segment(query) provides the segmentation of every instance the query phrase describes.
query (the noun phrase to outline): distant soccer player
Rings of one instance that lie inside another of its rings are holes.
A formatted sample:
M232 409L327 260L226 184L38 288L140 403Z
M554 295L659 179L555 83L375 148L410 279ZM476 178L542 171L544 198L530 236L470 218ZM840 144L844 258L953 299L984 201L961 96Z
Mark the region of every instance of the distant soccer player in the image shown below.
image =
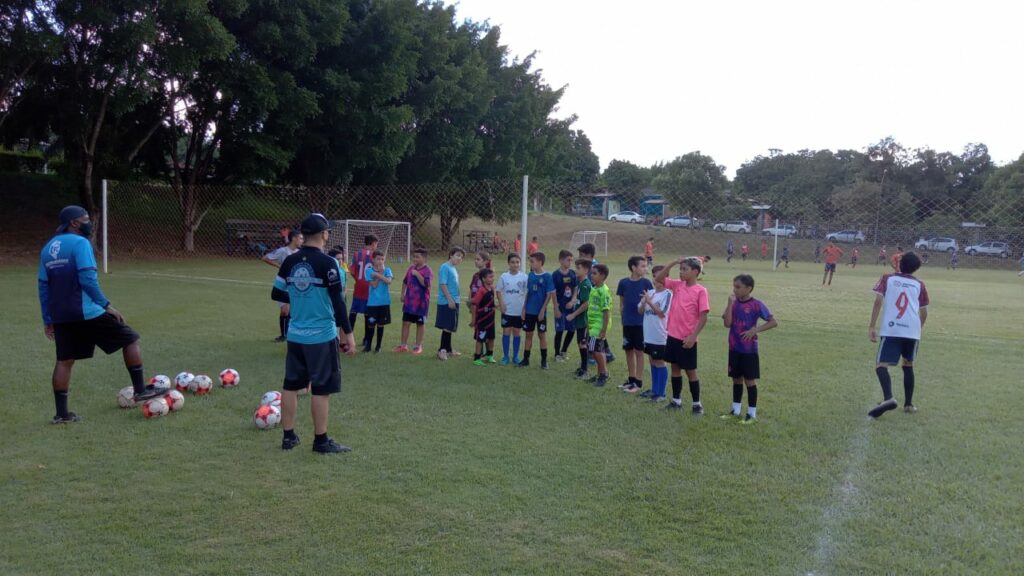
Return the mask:
M742 261L746 261L749 253L749 248L748 244L745 242L741 245L741 257Z
M572 312L578 285L576 272L572 269L573 261L573 256L571 252L563 249L559 253L559 268L552 273L552 277L556 291L555 346L555 357L557 362L563 362L567 360L566 353L571 344L575 330L575 324L568 318L568 314Z
M920 268L920 259L914 252L906 252L900 259L900 273L882 275L874 289L876 295L869 326L869 339L875 343L881 335L876 361L876 373L883 393L883 401L869 412L869 416L876 419L886 412L897 408L897 403L893 396L891 379L887 367L894 366L902 360L903 379L905 395L904 402L904 412L911 413L918 411L913 403L915 380L913 366L917 353L922 330L927 318L929 301L927 290L922 282L912 275ZM881 311L881 330L876 328Z
M528 256L540 251L539 243L537 236L533 236L530 242L527 243L527 254Z
M731 263L731 260L734 255L734 241L730 238L727 242L726 248L727 254L727 263Z
M513 249L516 254L520 254L522 246L522 235L518 233L514 242Z
M855 268L858 262L859 258L860 252L859 248L854 247L852 251L851 260L848 266Z
M329 238L329 222L322 214L314 213L303 219L300 229L306 238L303 247L284 261L275 280L272 296L275 301L291 303L293 317L289 327L287 353L281 406L283 431L282 448L289 451L301 443L299 437L294 431L298 392L310 386L312 395L311 410L315 435L312 450L318 453L349 452L351 448L339 444L328 436L329 397L341 391L339 351L354 355L355 344L342 297L338 262L322 251Z
M814 258L814 263L821 263L821 243L816 241L815 245Z
M425 324L429 309L432 277L432 271L426 263L428 252L423 248L415 248L412 254L412 263L409 267L403 280L401 300L403 304L403 320L400 345L391 351L400 353L410 351L408 344L409 333L412 325L416 325L416 341L410 353L417 355L421 355L425 329Z
M622 347L625 352L629 377L619 388L630 393L640 392L643 387L642 377L644 362L644 316L640 308L644 295L655 287L647 277L647 261L639 256L631 256L627 263L630 273L629 277L620 279L616 291L619 301L622 326Z
M475 349L474 356L474 365L483 366L487 363L495 363L493 355L495 335L495 309L494 286L494 272L489 268L482 268L479 273L482 284L475 295L473 308L474 316L471 325L474 330Z
M393 280L393 273L390 267L385 266L385 254L378 250L373 253L373 261L371 266L367 268L365 276L369 286L366 316L370 326L376 330L376 344L374 348L374 353L379 353L381 349L384 330L391 322L390 303L391 305L390 285ZM368 340L364 348L364 352L370 352L370 344Z
M950 256L947 268L948 269L956 270L959 262L959 251L956 249L954 249Z
M276 268L280 268L282 262L289 256L297 252L303 242L303 236L299 231L288 229L285 237L287 241L286 245L280 247L266 254L262 257L262 261ZM279 321L280 335L274 341L283 342L286 340L286 335L288 330L289 312L289 305L286 303L279 303Z
M509 364L518 365L520 361L519 356L521 341L522 317L527 291L528 276L521 271L520 256L516 253L509 253L507 257L508 271L502 274L498 282L496 292L498 307L501 314L503 356L500 363L504 366ZM511 360L509 355L510 345L512 346L512 355Z
M761 260L763 260L767 259L768 255L768 244L766 240L762 240L761 247Z
M830 241L824 250L825 264L822 286L825 286L827 281L827 285L830 286L838 262L843 253L842 249L841 249L832 242Z
M121 313L113 307L100 288L97 275L97 265L90 239L94 227L86 210L78 206L67 206L61 210L56 235L48 241L41 251L38 273L38 291L45 336L56 343L56 360L52 376L52 387L56 411L51 423L60 424L80 421L80 417L68 409L69 389L72 369L76 360L91 359L97 346L107 354L121 350L134 392L133 400L139 402L166 394L171 389L145 385L139 335L126 324Z
M654 288L645 293L639 307L643 317L644 344L645 352L649 357L651 369L652 389L648 392L641 392L641 396L649 397L653 403L665 400L665 394L669 376L668 369L665 365L665 358L669 311L671 307L672 293L666 289L663 283L655 281ZM665 266L655 266L652 272L656 276Z
M892 268L894 273L898 273L900 271L899 262L903 255L903 250L901 246L897 246L896 250L891 257L890 264Z
M547 369L547 308L555 299L555 286L551 274L542 270L546 259L542 251L529 255L531 271L528 277L526 302L521 316L524 330L526 334L523 359L517 366L524 368L530 366L530 361L534 330L538 333L541 355L541 369ZM557 304L555 308L557 314Z
M587 330L588 324L587 309L589 305L589 298L593 286L590 279L591 265L589 260L580 258L575 261L576 273L578 284L575 300L572 311L568 314L567 319L575 324L577 340L581 358L580 366L574 375L579 379L587 378L589 356Z
M357 314L364 313L364 329L363 348L368 350L372 338L371 327L366 317L367 303L369 292L369 285L365 279L366 269L372 264L373 254L378 248L378 238L372 234L364 236L364 248L353 255L350 269L355 279L352 303L349 315L349 324L355 329Z
M654 246L654 238L650 236L648 240L645 244L644 249L644 256L647 262L648 266L653 266Z
M782 254L780 260L776 263L775 268L777 269L780 264L785 263L785 268L789 268L789 259L790 261L789 248L788 243L785 243L783 247Z
M778 322L764 303L750 295L754 287L754 278L746 273L734 277L733 289L722 317L725 327L729 328L728 376L733 380L733 401L729 413L723 414L722 418L739 417L741 413L744 386L746 387L748 398L748 411L741 423L750 424L756 421L758 389L757 382L760 378L758 343L758 334L776 327ZM758 319L765 320L763 324L758 325Z
M465 252L461 247L455 246L449 250L449 259L439 267L438 278L439 289L435 322L435 327L442 330L441 343L438 352L438 359L445 361L451 356L458 356L452 346L452 334L457 331L458 325L460 296L457 266L462 262Z
M706 325L710 306L707 290L697 282L702 268L702 261L697 257L684 257L674 261L656 274L655 281L664 284L666 288L672 292L672 305L669 312L668 333L666 344L666 361L671 362L672 399L667 408L671 410L682 408L682 372L686 371L692 400L691 412L696 415L701 415L705 412L700 399L700 384L697 368L697 347L699 334ZM672 267L680 265L679 280L668 277Z
M887 256L886 247L882 246L879 251L877 258L877 265L884 265L888 261Z
M608 266L601 264L593 265L591 276L593 287L590 291L588 305L586 309L588 324L588 350L593 356L596 362L598 374L592 381L595 386L602 387L607 384L609 378L605 355L609 348L607 340L607 332L610 325L611 294L606 284L606 280L609 274Z

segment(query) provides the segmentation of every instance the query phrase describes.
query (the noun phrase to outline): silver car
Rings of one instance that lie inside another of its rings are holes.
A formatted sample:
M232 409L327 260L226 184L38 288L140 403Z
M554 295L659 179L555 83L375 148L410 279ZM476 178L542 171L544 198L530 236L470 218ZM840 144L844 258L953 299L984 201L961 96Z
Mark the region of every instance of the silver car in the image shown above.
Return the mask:
M919 250L924 250L943 251L951 253L957 252L959 249L957 241L953 238L947 237L935 237L930 239L921 239L915 244L915 248Z
M731 221L716 223L713 227L713 231L731 232L750 233L752 229L746 221L738 220L736 221Z
M967 254L972 256L979 255L983 255L998 256L1005 259L1009 257L1011 253L1009 245L1004 242L986 242L984 243L968 246L964 250Z
M833 232L826 235L826 240L834 242L862 243L866 240L863 232L856 230L843 230L841 231Z

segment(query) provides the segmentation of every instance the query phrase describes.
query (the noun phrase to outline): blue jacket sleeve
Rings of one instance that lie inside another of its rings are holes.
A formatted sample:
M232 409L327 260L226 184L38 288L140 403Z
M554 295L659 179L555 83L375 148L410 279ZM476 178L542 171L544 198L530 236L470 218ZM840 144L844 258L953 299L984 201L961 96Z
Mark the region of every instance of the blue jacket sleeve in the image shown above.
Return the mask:
M78 272L79 283L84 293L85 293L102 308L107 308L110 303L101 290L99 284L96 268L90 268L88 269L80 269Z
M43 323L46 325L52 324L52 320L49 314L49 288L48 281L43 279L38 279L38 290Z

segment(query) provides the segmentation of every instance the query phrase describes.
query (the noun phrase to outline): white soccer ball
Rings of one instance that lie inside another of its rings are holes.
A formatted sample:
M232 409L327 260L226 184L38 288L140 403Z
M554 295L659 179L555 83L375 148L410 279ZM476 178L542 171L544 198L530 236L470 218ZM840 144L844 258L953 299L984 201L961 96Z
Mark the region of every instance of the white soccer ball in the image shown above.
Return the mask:
M154 418L162 416L168 413L170 409L168 403L164 397L157 397L146 401L142 406L142 411L145 418Z
M169 411L178 411L182 409L185 399L184 395L178 390L173 390L164 397L169 407Z
M253 420L256 427L264 430L274 428L280 423L281 417L281 413L278 407L270 405L262 405L254 411Z
M175 378L175 390L182 392L190 390L195 377L192 373L186 372L180 372Z
M208 378L200 379L202 380L198 379L194 379L191 387L196 395L205 395L211 392L212 388L212 381Z
M171 381L169 377L165 375L159 374L153 377L149 380L149 384L157 388L171 388Z
M119 391L117 398L118 405L122 408L133 408L136 404L134 400L134 390L132 386L127 386Z
M238 372L230 367L220 372L219 378L222 387L234 387L238 385L240 381L240 377Z
M269 391L262 396L261 402L261 406L272 406L280 408L282 396L281 392L275 391Z

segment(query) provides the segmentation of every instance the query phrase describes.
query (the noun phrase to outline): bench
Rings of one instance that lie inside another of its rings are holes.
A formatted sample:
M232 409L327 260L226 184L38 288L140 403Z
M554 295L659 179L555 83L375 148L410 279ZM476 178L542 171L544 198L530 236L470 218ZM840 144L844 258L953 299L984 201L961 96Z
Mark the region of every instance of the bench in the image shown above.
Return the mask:
M295 226L295 222L255 220L230 219L225 221L225 253L230 256L251 256L260 257L286 243L286 239L281 234L281 229L290 229Z
M470 230L463 234L463 246L469 252L487 251L490 252L494 250L493 237L493 232L481 230Z

